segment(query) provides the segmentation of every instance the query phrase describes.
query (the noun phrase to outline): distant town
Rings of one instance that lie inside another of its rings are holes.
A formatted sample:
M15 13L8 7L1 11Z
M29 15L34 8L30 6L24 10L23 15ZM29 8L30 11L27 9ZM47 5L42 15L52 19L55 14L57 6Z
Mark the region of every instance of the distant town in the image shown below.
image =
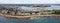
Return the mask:
M23 16L21 17L26 16L35 16L33 15L39 16L44 15L42 16L46 15L50 16L48 15L53 15L54 13L54 15L58 14L59 15L60 14L60 10L54 10L56 9L49 10L45 10L46 7L51 7L51 5L34 5L36 4L32 5L34 4L28 5L23 5L19 6L21 5L16 6L11 4L9 5L3 4L5 5L0 5L0 13L3 15L4 14L16 16ZM57 5L56 4L56 6L57 6Z

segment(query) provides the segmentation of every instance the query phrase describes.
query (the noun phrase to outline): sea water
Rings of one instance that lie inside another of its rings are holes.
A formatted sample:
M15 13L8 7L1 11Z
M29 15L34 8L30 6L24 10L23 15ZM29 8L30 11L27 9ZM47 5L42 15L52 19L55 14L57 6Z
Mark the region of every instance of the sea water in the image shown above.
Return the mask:
M45 18L35 19L34 23L60 23L60 19L56 19L58 18L52 16L52 17Z
M60 18L59 20L55 17L51 16L53 17L43 18L38 18L31 20L33 19L22 19L12 18L8 18L1 16L0 17L0 23L60 23Z

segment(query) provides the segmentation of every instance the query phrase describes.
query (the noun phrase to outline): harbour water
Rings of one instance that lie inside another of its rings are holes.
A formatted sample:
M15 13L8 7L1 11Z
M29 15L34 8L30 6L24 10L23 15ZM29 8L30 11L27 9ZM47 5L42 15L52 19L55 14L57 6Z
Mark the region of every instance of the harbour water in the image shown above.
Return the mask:
M60 23L60 19L58 19L55 17L54 16L45 18L38 18L31 20L33 19L22 19L12 18L8 18L1 16L0 17L0 23Z

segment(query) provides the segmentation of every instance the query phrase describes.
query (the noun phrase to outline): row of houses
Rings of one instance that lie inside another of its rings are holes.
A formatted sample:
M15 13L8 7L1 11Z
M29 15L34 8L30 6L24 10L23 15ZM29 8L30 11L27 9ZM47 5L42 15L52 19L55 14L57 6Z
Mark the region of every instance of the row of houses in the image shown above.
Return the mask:
M21 7L15 8L17 7L13 8L14 9L10 8L12 9L8 8L8 10L2 9L4 10L0 10L0 13L10 14L15 15L33 15L38 14L36 15L45 14L49 14L46 12L42 12L45 10L39 7ZM24 9L18 9L21 8L31 8L29 9L33 8L35 8L35 10L33 9L32 10L32 11L27 10L27 11ZM38 11L37 12L37 10L38 10Z
M16 15L28 15L37 14L39 13L33 12L23 12L17 11L17 12L5 10L2 10L1 13L9 14Z
M4 10L4 9L0 11L0 13L10 14L15 15L29 15L37 13L38 12L24 12L23 10L23 12L19 10L14 11Z

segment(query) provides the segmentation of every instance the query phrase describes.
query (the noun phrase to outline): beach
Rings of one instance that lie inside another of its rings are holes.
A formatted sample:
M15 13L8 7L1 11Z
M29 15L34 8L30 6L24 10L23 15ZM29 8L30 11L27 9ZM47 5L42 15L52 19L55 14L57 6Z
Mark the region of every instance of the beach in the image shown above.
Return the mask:
M16 15L4 14L0 13L0 16L3 16L9 18L17 18L24 19L28 19L33 18L31 19L36 18L47 17L55 16L56 17L60 17L60 15L53 15L55 14L47 15L18 15L20 16Z

